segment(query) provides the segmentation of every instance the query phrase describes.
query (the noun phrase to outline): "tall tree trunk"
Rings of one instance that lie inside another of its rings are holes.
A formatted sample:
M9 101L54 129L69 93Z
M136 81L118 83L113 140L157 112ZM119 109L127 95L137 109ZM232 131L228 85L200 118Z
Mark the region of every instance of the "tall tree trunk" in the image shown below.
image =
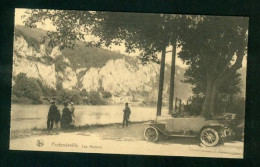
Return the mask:
M212 68L210 69L208 69L207 78L207 87L205 95L205 98L201 114L206 117L211 117L218 112L214 111L216 107L215 105L216 99L217 101L218 90L225 82L229 82L229 80L230 76L234 75L238 69L242 67L242 62L244 54L243 50L242 50L238 52L237 55L238 56L234 65L227 70L225 70L221 73L220 74L216 74L214 73Z
M163 89L164 77L165 65L165 61L166 47L162 49L161 65L160 70L159 88L158 94L157 109L157 116L160 116L161 115L162 101Z
M175 66L176 50L176 40L173 44L172 49L172 56L171 71L170 84L170 88L169 103L169 114L172 114L173 109L173 105L174 91L174 87L175 71Z
M216 81L217 80L212 79L208 79L207 83L207 87L206 91L205 98L203 106L201 115L205 116L206 117L212 117L214 115L214 111L218 93L218 85Z

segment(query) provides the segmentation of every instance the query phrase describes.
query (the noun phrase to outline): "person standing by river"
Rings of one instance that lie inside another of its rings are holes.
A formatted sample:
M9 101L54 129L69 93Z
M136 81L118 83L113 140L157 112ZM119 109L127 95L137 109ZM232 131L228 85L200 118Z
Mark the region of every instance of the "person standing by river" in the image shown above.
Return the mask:
M131 112L130 107L129 109L128 103L125 103L125 109L122 111L124 112L123 119L122 127L124 127L126 124L126 127L128 127L128 123Z
M70 124L73 128L75 125L75 116L74 112L75 110L74 103L72 102L70 102L69 107L69 109L71 113L72 120Z
M61 128L64 129L68 129L72 120L71 115L71 113L67 106L68 106L68 103L64 103L64 107L62 111L61 122Z
M50 106L47 118L47 129L49 130L53 128L54 121L56 121L57 117L58 114L59 116L59 112L56 105L55 106L55 101L53 100L51 100L51 106Z

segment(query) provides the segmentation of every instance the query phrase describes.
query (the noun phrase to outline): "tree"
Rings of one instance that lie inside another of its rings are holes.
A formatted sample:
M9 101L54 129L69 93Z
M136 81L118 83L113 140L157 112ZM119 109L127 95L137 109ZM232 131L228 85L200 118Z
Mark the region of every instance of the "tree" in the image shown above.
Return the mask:
M140 58L145 65L147 61L153 61L159 63L156 53L161 51L161 66L160 71L159 86L157 106L157 115L161 115L163 88L164 77L166 47L172 45L173 50L172 53L172 61L170 85L169 109L169 113L171 113L173 109L174 80L175 70L175 59L177 43L179 39L179 35L178 34L189 29L189 25L194 24L194 21L196 21L197 16L170 15L158 14L124 13L117 13L97 12L95 16L97 18L94 23L93 34L100 37L101 41L107 46L111 45L111 43L118 44L124 42L128 52L132 52L136 49L140 50L141 52Z
M61 50L65 48L74 48L76 45L76 41L79 40L85 40L85 35L89 34L90 28L91 28L88 23L93 22L93 17L90 16L92 16L92 12L84 11L62 10L37 9L33 9L31 10L27 10L26 13L30 15L29 16L24 22L26 27L35 28L37 27L37 23L45 24L46 19L47 20L51 21L56 28L56 31L48 31L45 37L44 36L44 41L47 40L50 47L60 46ZM90 47L96 44L91 41L87 43Z
M243 56L246 54L248 21L247 18L237 17L217 17L203 16L198 23L191 28L187 34L182 34L180 44L182 47L179 57L189 65L189 69L186 73L187 81L195 86L194 91L203 95L204 99L202 110L202 115L207 116L211 116L218 113L215 111L217 98L218 94L224 91L226 87L231 86L234 92L237 85L237 70L242 67Z
M25 98L30 99L33 103L38 104L42 103L41 98L41 97L43 94L41 88L36 79L32 78L28 78L25 73L21 73L14 78L15 82L15 84L13 87L13 94L17 96L19 98Z
M153 61L159 63L159 60L156 53L162 52L159 88L158 99L157 115L161 115L162 98L164 75L165 57L166 47L173 44L173 48L176 48L176 44L178 37L178 32L186 29L196 16L171 15L157 14L126 13L100 12L86 12L43 10L32 10L27 12L31 15L25 22L27 27L35 27L35 22L41 22L47 19L50 19L56 27L56 32L48 32L49 44L53 46L60 44L64 47L75 47L75 40L84 40L86 34L92 34L100 39L96 42L90 41L86 42L86 46L99 46L103 45L108 46L112 44L121 45L119 44L124 43L126 47L126 51L130 53L135 51L135 49L140 50L141 54L140 58L144 64L148 61ZM173 90L171 90L171 91L173 95Z

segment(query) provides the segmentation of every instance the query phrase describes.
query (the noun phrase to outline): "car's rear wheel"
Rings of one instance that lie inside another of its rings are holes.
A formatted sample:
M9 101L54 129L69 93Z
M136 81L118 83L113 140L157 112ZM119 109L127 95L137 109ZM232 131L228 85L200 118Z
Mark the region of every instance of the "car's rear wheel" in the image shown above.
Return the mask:
M154 142L158 141L159 137L159 133L157 129L153 127L150 126L148 127L144 130L144 136L146 140L150 142Z
M218 131L216 129L209 127L207 128L205 128L201 131L200 138L201 143L205 145L206 146L210 147L218 145L220 142L220 137Z

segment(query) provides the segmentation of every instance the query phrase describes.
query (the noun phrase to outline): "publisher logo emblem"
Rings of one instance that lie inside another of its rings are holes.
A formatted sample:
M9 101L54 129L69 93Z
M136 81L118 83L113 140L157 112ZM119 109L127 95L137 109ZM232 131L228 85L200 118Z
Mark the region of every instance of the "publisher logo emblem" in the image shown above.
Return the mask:
M36 146L40 147L44 146L44 141L41 139L40 139L36 141Z

